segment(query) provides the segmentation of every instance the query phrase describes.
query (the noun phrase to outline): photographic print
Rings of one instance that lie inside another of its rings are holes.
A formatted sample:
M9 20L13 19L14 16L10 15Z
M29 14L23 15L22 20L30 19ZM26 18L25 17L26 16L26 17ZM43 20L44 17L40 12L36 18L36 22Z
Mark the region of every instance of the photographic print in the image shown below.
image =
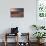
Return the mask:
M10 12L11 17L24 17L24 8L12 8L11 7Z

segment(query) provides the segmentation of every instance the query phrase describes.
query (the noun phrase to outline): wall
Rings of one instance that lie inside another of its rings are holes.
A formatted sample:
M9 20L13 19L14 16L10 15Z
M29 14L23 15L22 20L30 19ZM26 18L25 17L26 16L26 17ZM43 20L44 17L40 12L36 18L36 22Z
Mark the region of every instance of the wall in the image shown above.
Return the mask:
M4 34L3 33L8 31L8 29L12 27L17 27L15 26L19 27L19 31L22 32L30 32L30 35L32 35L31 31L32 33L32 31L30 27L32 24L36 24L36 0L0 0L0 34ZM22 8L24 8L24 17L22 18L11 18L10 15L10 8L19 8L17 7Z

